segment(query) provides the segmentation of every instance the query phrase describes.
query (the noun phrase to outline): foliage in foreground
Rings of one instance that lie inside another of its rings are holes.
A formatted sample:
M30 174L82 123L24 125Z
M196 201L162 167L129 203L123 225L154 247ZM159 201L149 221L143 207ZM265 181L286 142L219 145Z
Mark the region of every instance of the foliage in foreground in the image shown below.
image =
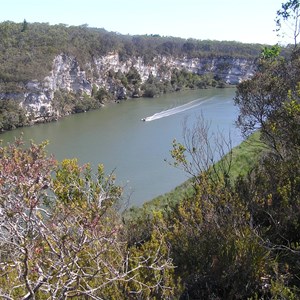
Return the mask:
M121 195L121 188L115 185L113 175L104 176L103 167L99 166L97 174L93 175L89 165L79 166L76 160L65 160L59 165L50 157L45 157L44 144L38 145L33 144L28 148L23 148L20 140L15 143L0 149L0 297L7 299L60 299L88 297L92 299L121 299L172 298L176 290L173 280L173 272L174 268L165 239L165 234L159 229L152 234L148 241L142 244L128 244L126 230L117 209L117 203Z
M252 157L252 167L233 180L231 169L234 164L234 151L222 163L211 166L214 157L219 157L221 147L216 147L214 152L208 143L210 137L208 128L203 123L185 132L184 143L174 142L171 152L174 159L174 165L183 169L193 177L193 193L187 193L178 201L168 198L170 206L165 205L156 207L156 212L149 211L146 206L126 222L131 229L133 242L148 240L158 224L167 234L167 240L170 245L170 253L176 266L175 275L181 277L184 291L180 299L300 299L299 263L300 251L300 166L299 162L300 150L299 128L300 124L299 50L295 49L292 56L286 60L272 55L262 59L260 69L253 79L239 85L235 101L240 113L237 123L246 135L260 127L260 140L264 150L259 157ZM161 215L159 222L153 217L156 213Z
M254 78L239 85L235 101L240 113L237 123L246 135L259 127L261 132L261 139L267 149L250 171L233 181L230 175L233 154L217 166L212 164L215 152L221 157L228 144L218 143L215 149L209 146L209 129L202 122L186 132L184 144L174 141L171 152L176 167L180 167L193 177L193 192L184 196L180 201L151 212L144 210L130 218L121 219L116 207L121 191L114 183L114 176L105 177L101 166L94 178L88 165L80 167L75 160L66 160L58 166L53 159L45 156L44 145L32 145L28 149L22 148L19 142L0 149L0 296L6 299L64 299L68 298L119 299L300 299L300 159L300 54L297 48L288 60L277 57L275 49L263 56L259 71ZM289 18L285 12L298 12L300 1L288 1L278 15Z

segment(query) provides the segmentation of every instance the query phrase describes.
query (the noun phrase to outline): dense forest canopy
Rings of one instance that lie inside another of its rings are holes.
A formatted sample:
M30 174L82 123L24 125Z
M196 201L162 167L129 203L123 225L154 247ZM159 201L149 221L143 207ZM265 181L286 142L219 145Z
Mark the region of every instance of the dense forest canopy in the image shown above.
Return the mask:
M25 21L22 23L15 23L7 21L0 23L0 36L1 40L0 51L0 81L26 81L34 79L41 79L48 75L55 55L62 53L73 55L79 60L82 68L95 57L103 56L113 52L119 53L121 59L125 60L129 57L138 56L142 57L146 62L151 64L152 59L158 55L180 57L184 56L191 57L223 56L238 57L257 57L261 50L262 45L256 44L246 44L230 41L206 41L168 37L161 37L157 35L147 35L137 36L123 35L113 32L109 32L104 29L91 28L86 25L78 26L68 26L64 24L54 25L50 25L46 23L29 23Z

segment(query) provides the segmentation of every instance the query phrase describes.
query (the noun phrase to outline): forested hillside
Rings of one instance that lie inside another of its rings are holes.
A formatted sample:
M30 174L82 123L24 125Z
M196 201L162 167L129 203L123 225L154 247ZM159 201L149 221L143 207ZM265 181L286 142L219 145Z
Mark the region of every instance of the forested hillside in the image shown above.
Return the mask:
M35 123L55 120L68 114L86 111L100 107L107 101L143 97L154 97L164 93L193 88L223 87L227 84L235 84L253 74L255 61L262 49L262 45L254 44L245 44L229 41L203 41L170 37L161 37L157 35L143 36L124 35L86 26L51 25L44 23L29 23L25 21L19 24L7 21L0 23L0 131Z
M246 80L238 85L235 100L239 113L237 124L246 137L258 130L260 152L255 145L252 153L249 146L251 165L232 176L231 170L235 154L230 151L218 164L214 164L216 155L225 154L231 146L219 137L217 146L212 148L208 125L200 118L193 128L185 128L184 143L173 142L170 146L174 166L187 172L191 177L191 189L174 200L172 195L161 204L134 209L127 213L120 213L119 204L122 200L122 188L116 185L114 173L106 176L101 165L94 171L88 164L80 167L76 159L69 159L59 162L45 153L46 144L25 146L21 139L0 148L0 297L4 299L174 299L300 299L300 293L300 49L297 41L300 1L287 1L278 12L278 24L285 20L296 20L293 51L289 56L279 56L279 46L265 48L260 57L257 72L252 79Z
M0 70L0 78L1 82L24 82L34 79L41 79L45 77L51 69L53 60L55 56L61 53L65 53L76 57L82 67L95 56L101 56L115 52L119 53L121 60L125 60L129 57L142 57L147 64L151 64L154 57L158 55L180 57L184 56L191 57L211 57L226 56L240 58L257 57L261 50L262 45L254 44L244 44L231 41L225 42L211 41L189 40L171 37L161 37L158 35L135 36L123 35L113 32L109 32L104 29L91 28L86 25L78 26L69 26L62 24L52 26L46 23L28 23L25 21L22 23L4 22L0 23L0 35L1 39L0 52L1 69Z

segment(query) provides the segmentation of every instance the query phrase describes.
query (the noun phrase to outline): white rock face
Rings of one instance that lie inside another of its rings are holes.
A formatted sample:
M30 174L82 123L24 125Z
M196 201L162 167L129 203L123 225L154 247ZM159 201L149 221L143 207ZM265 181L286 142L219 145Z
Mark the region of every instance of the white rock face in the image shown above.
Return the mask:
M34 114L35 118L55 118L59 117L56 111L53 110L52 103L55 91L59 90L63 90L81 95L85 93L91 96L92 87L91 82L86 77L85 71L81 70L78 62L75 57L72 57L62 54L54 58L52 71L49 76L45 77L43 82L39 82L35 80L27 83L26 87L28 92L24 94L24 98L21 105L31 114Z
M61 89L72 92L81 93L85 93L90 94L92 89L91 84L86 77L85 71L82 71L76 58L67 56L62 54L55 58L53 64L53 68L51 72L51 75L45 78L44 85L47 88L52 91L57 91L55 90Z
M108 55L96 58L85 67L94 78L87 78L86 72L82 70L76 58L62 54L54 58L52 72L41 82L33 80L26 85L26 93L15 95L9 95L11 97L22 99L21 105L25 108L37 118L48 116L56 117L56 113L53 109L51 104L56 90L62 90L76 94L80 96L84 94L91 95L93 86L102 87L115 94L116 98L121 98L126 96L126 89L121 83L109 77L109 71L120 72L126 74L131 68L135 68L141 77L142 83L146 81L150 75L156 77L160 80L170 80L173 68L184 69L190 72L201 74L209 72L217 75L229 84L236 84L253 76L255 69L254 60L227 58L177 58L157 56L150 65L146 65L141 57L133 57L125 61L120 61L118 53L112 53ZM0 94L0 99L9 96L5 94Z
M246 79L248 79L252 77L255 71L255 66L253 60L226 58L215 58L211 59L205 58L195 58L191 59L187 58L178 58L163 57L159 56L154 59L152 65L145 65L141 57L131 59L124 62L120 62L118 54L110 54L112 55L102 57L95 60L96 70L99 75L100 80L96 83L106 86L107 84L107 79L105 76L110 69L116 72L120 70L123 73L127 73L132 67L136 69L140 75L143 83L147 80L150 74L162 80L170 80L172 71L174 69L184 69L190 72L200 74L204 74L208 72L216 74L222 78L227 84L235 85Z
M158 74L159 67L164 62L156 58L151 66L149 65L145 65L141 57L136 58L132 58L124 62L121 62L118 54L112 54L107 56L106 56L95 59L96 72L97 72L100 78L99 83L105 85L106 83L106 79L105 75L109 70L113 70L115 72L121 71L122 73L126 73L132 68L136 69L140 75L142 82L145 82L148 78L151 73L155 78Z

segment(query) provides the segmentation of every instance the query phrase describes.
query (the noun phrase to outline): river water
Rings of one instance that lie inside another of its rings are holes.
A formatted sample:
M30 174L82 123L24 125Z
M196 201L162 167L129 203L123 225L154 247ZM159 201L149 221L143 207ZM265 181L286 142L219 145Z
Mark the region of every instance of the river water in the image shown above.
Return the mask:
M118 184L125 185L125 196L130 196L129 205L140 205L146 201L169 191L187 179L187 174L169 165L164 159L171 160L170 153L173 139L182 140L183 124L184 119L188 117L190 125L202 113L205 119L211 122L212 131L222 130L226 135L230 131L233 145L237 145L242 140L239 132L235 127L234 122L237 116L237 110L233 103L235 89L210 89L208 90L197 90L168 94L155 99L144 98L128 100L120 103L109 104L99 110L73 115L56 122L19 129L1 134L0 138L5 142L11 141L22 132L25 140L33 140L37 143L48 139L50 143L46 150L60 160L67 158L78 158L81 164L90 162L94 167L100 163L104 164L106 173L115 172Z

